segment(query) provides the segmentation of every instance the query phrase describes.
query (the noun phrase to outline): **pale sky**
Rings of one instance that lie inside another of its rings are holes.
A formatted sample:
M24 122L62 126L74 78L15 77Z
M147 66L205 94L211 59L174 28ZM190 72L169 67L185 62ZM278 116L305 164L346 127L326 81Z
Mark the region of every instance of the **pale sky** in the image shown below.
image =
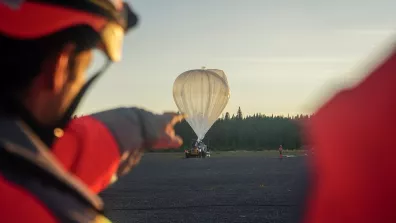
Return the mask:
M367 63L387 45L396 33L396 0L334 0L328 1L306 0L140 0L128 0L140 17L140 25L125 38L123 61L113 65L93 87L83 102L78 113L84 114L120 106L133 106L142 107L154 112L177 111L172 95L173 82L179 74L185 71L203 67L221 69L226 73L231 90L230 100L225 110L235 114L239 105L245 114L259 113L270 114L283 114L310 113L340 88L357 82L363 78L362 73L356 71Z

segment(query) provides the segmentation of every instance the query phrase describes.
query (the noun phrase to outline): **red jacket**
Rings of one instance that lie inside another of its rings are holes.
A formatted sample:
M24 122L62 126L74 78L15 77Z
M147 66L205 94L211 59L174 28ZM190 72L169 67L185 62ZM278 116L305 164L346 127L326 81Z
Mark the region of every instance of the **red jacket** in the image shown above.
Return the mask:
M314 173L306 213L305 223L371 223L375 222L388 223L395 222L396 216L394 209L396 205L396 167L394 161L396 154L395 146L396 126L396 51L394 50L388 58L369 75L364 81L354 88L341 92L318 110L309 123L309 138L315 149L315 153L312 164Z
M69 126L64 132L64 136L55 143L52 151L57 158L63 165L65 169L82 180L94 193L98 193L108 186L119 165L121 155L116 141L106 126L99 121L89 116L82 117L72 120Z
M63 222L110 222L103 216L103 204L101 200L96 194L105 188L110 182L113 176L118 176L128 171L140 157L141 153L142 140L140 136L148 133L142 132L145 121L151 119L151 114L138 109L120 108L73 120L65 130L64 136L55 143L51 152L30 129L21 120L0 116L0 212L1 220L8 223L31 222L44 222L48 223Z

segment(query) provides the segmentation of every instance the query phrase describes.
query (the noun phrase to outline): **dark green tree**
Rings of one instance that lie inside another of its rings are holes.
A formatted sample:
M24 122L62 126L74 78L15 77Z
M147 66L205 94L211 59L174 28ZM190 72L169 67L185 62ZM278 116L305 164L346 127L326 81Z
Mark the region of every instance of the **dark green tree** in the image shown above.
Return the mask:
M225 121L229 121L231 119L230 116L229 112L226 112L225 115L224 119Z
M236 115L236 119L241 120L243 119L243 114L241 108L239 107Z

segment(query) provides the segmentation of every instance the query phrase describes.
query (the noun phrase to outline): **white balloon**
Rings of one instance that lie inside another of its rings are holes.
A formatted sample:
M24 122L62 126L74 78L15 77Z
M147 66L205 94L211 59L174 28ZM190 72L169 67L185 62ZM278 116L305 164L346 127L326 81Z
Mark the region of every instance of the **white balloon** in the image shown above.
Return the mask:
M230 91L227 78L225 74L222 70L214 69L198 69L184 72L177 77L173 86L173 95L175 103L181 112L187 115L186 121L188 122L196 134L199 140L203 139L205 135L221 114L229 101Z
M212 71L219 75L222 79L224 79L228 86L228 81L226 76L224 72L224 71L217 69L209 69L207 70Z

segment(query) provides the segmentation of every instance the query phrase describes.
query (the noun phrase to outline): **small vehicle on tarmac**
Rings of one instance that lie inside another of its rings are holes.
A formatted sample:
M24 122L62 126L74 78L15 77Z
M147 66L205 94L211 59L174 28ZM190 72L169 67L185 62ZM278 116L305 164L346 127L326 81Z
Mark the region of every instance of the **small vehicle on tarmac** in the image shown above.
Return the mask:
M186 150L185 151L185 158L189 158L193 157L202 158L210 157L210 153L207 146L201 141L194 141L191 148Z

